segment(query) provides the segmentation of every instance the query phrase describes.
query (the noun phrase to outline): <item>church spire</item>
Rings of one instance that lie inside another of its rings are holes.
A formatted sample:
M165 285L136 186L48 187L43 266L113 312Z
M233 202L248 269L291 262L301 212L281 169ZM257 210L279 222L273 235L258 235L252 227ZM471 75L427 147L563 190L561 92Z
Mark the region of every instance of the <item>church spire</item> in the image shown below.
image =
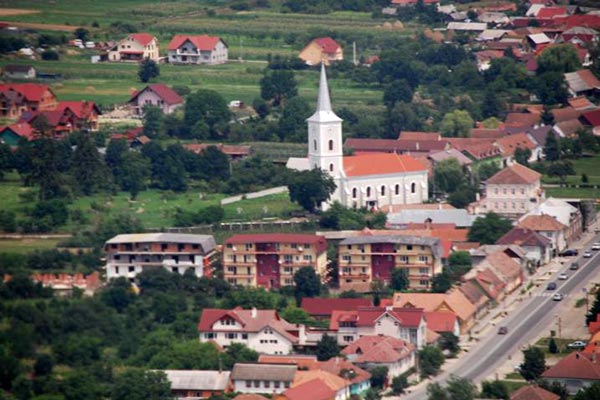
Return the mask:
M326 74L325 67L324 63L321 63L321 67L319 88L317 104L317 111L323 111L330 112L332 111L330 98Z

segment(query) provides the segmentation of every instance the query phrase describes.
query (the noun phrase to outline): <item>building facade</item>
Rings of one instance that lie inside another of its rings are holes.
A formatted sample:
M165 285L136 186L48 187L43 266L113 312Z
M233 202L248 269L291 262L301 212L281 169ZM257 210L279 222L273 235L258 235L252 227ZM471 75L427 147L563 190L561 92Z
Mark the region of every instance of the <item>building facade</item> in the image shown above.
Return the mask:
M218 37L203 35L194 36L188 35L175 35L168 46L168 62L174 64L207 64L212 65L226 63L228 59L228 48L226 43Z
M162 84L151 84L138 91L134 92L128 103L133 110L134 115L143 116L143 108L146 106L154 106L160 108L164 114L169 114L175 111L178 107L182 106L184 102L183 98L172 89L166 85Z
M305 61L306 64L311 65L317 65L322 62L326 65L330 65L330 63L343 60L343 49L335 40L329 37L323 37L312 40L299 54L299 58Z
M325 279L327 262L327 244L324 236L293 234L239 234L226 240L223 249L223 257L224 277L230 284L242 286L259 286L267 288L277 288L292 285L294 273L302 267L312 267L319 276Z
M158 40L154 36L147 33L134 33L119 41L108 53L108 61L129 61L138 62L147 59L158 61L159 57L159 49Z
M362 292L369 291L371 282L379 280L387 284L391 283L392 272L396 269L403 269L409 281L409 289L429 289L434 276L442 272L442 256L443 252L441 240L437 238L396 235L378 235L374 236L360 236L348 238L339 243L339 273L340 290L354 290Z
M107 279L123 277L133 280L136 275L149 268L164 268L172 272L182 274L191 269L197 277L212 275L211 267L216 254L216 244L212 235L205 235L159 233L151 233L147 234L126 234L118 235L107 241L104 246L107 262L105 266Z

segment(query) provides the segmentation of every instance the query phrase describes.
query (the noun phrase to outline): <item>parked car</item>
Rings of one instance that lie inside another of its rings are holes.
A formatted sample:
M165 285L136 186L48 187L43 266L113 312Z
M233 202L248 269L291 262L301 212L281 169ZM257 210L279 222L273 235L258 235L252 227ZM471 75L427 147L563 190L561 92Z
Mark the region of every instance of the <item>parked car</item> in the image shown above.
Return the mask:
M600 242L597 242L593 243L593 244L591 249L595 251L600 250Z
M561 301L564 297L564 295L560 293L555 293L552 298L552 300L557 301Z
M561 255L560 256L568 257L571 256L577 256L578 254L578 250L574 249L568 249L559 254Z
M555 290L557 286L555 282L551 282L547 284L546 290Z
M563 272L564 273L559 274L558 279L561 280L566 280L568 279L568 275L567 274Z
M503 326L498 329L498 334L503 335L507 334L508 332L508 328L505 326Z
M577 262L573 262L570 266L569 270L577 270L579 268L579 264Z
M585 251L583 254L583 257L586 258L591 258L592 256L592 255L591 251L587 250L589 251Z
M587 344L586 342L582 341L575 341L568 344L567 347L571 349L579 349L584 348Z

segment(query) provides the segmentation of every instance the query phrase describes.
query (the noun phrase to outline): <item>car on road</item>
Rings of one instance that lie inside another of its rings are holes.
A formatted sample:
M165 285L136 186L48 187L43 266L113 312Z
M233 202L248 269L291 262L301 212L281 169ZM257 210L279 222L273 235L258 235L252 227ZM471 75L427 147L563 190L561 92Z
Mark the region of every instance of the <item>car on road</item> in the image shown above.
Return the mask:
M566 257L573 256L577 256L578 254L578 250L574 249L568 249L559 254L561 255L560 256Z
M594 251L600 250L600 242L596 242L594 243L593 244L591 250L595 250Z
M583 253L583 257L586 258L591 258L592 256L592 255L591 251L586 251Z
M552 300L555 301L561 301L564 297L564 295L560 293L556 293L552 296Z
M579 268L579 264L577 262L573 262L570 266L569 270L577 270Z
M582 341L575 341L568 344L567 347L571 349L580 349L584 348L587 344L586 342Z
M568 279L568 275L567 274L563 272L564 273L559 274L558 279L561 280L566 280Z
M546 290L555 290L557 286L555 282L551 282L547 284Z
M498 334L503 335L507 334L508 332L508 328L505 326L503 326L498 329Z

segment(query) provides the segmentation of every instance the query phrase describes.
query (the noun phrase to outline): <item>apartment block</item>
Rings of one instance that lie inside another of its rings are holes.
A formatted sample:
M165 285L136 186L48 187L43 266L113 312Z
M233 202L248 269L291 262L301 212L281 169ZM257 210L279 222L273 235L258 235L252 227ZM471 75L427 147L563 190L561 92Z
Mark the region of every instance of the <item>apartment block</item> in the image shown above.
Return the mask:
M308 266L314 268L317 274L324 278L326 274L327 256L327 244L324 236L300 234L243 234L235 235L225 241L223 248L223 255L224 277L230 284L244 286L259 286L267 288L278 288L282 286L293 285L293 275L298 269Z
M106 242L104 246L107 262L105 267L107 279L123 277L134 279L136 275L149 268L164 268L172 272L183 274L191 268L197 277L211 276L211 267L213 260L216 256L216 244L212 235L179 234L165 233L144 233L142 234L123 234L115 236Z
M437 238L400 235L353 236L340 242L339 249L339 281L341 290L353 290L361 292L369 292L372 281L380 280L387 284L391 282L392 270L399 268L405 269L410 289L429 289L434 275L442 272L442 260L443 250L441 240Z

